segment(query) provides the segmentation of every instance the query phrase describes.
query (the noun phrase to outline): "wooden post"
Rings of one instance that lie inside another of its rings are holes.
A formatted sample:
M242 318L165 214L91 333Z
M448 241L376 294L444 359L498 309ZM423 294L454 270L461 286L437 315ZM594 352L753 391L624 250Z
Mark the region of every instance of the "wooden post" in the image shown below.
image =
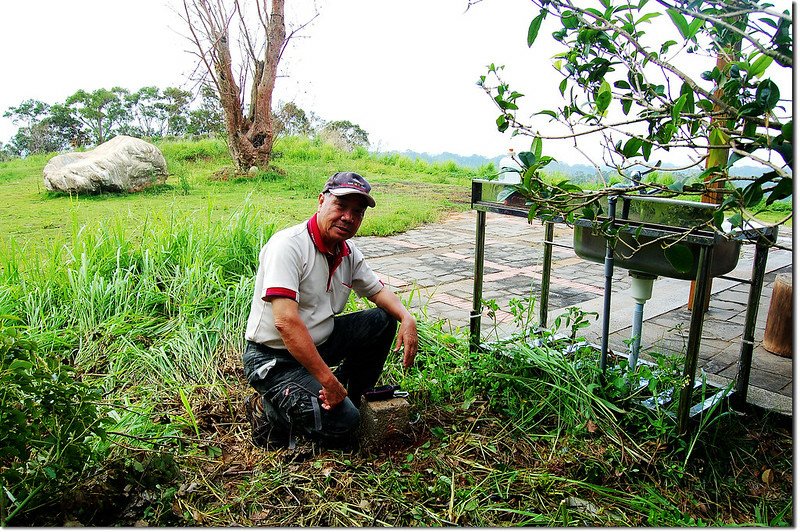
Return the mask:
M790 274L778 274L773 287L766 323L763 346L768 351L781 357L793 357L793 321L792 280Z
M706 169L718 166L723 168L727 166L730 149L728 144L729 138L717 125L727 126L730 118L722 113L722 109L715 103L713 108L708 138L709 148L708 156L706 160ZM701 202L719 204L723 201L723 194L713 189L723 189L727 172L726 170L722 176L715 172L704 178L710 190L706 190L701 197ZM738 40L732 47L718 52L716 65L720 72L725 72L727 65L741 55L741 40ZM695 283L693 279L690 288L690 292L687 305L688 310L692 310L694 298ZM707 287L708 291L705 298L706 305L702 312L708 311L713 279L710 279ZM723 84L719 83L714 93L714 97L721 101L724 97ZM723 178L711 183L707 182L721 177Z

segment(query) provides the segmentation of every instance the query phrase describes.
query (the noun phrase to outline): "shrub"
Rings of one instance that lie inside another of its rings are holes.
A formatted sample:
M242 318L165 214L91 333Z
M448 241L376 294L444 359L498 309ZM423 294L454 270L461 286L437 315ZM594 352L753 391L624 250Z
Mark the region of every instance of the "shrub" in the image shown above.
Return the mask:
M0 382L2 386L2 408L0 412L0 478L2 485L0 496L0 525L5 526L14 519L42 505L58 501L65 486L72 485L101 458L97 443L105 439L104 425L108 420L97 406L101 393L76 379L72 370L53 357L39 357L35 343L21 337L13 327L0 326Z

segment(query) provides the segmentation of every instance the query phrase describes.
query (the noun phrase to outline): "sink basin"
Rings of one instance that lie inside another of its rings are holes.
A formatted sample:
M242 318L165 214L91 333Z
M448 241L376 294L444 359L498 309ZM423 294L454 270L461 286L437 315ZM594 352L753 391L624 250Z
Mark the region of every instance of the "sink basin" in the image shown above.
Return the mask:
M614 266L634 271L677 279L692 280L696 278L703 239L707 242L713 241L713 251L709 274L713 277L727 274L736 267L741 249L741 240L715 238L712 231L699 231L692 233L706 238L681 238L677 245L689 260L681 261L680 270L666 257L664 246L675 241L689 229L710 220L716 205L711 204L645 196L621 195L617 205L617 220L619 224L643 228L639 236L620 230L614 250ZM580 258L599 263L604 263L606 248L606 238L585 219L583 224L576 223L573 236L574 251ZM675 235L674 239L663 239L664 235ZM607 214L605 205L603 215Z

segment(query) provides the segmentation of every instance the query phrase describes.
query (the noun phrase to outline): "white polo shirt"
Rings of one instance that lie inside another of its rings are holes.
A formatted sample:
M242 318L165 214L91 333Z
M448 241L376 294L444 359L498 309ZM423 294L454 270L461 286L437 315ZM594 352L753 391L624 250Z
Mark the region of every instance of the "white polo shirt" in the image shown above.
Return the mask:
M287 349L275 327L271 301L265 299L273 297L288 297L298 302L300 317L307 327L316 346L320 345L329 337L333 329L333 317L344 309L351 290L361 297L370 297L382 290L383 284L366 262L360 250L349 241L344 242L336 252L326 249L319 232L315 214L310 220L275 233L260 251L253 298L245 335L246 339L272 348Z

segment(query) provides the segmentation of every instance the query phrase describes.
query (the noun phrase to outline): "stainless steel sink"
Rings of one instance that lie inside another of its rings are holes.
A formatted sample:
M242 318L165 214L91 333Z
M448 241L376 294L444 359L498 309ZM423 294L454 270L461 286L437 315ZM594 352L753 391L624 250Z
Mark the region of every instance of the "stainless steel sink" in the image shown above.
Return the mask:
M711 230L697 231L693 233L706 238L700 239L687 235L687 230L707 222L711 217L716 205L703 203L636 195L621 195L618 200L616 221L618 226L628 226L640 232L620 231L614 249L614 266L634 271L677 279L692 280L696 278L702 241L708 242L710 237L714 240L710 275L714 277L727 274L736 267L740 254L741 240L714 236ZM583 259L600 263L604 262L606 250L606 238L600 231L594 228L589 220L579 220L574 226L573 243L575 253ZM664 248L669 245L682 246L681 252L692 258L680 270L667 259ZM603 216L607 216L605 205Z

